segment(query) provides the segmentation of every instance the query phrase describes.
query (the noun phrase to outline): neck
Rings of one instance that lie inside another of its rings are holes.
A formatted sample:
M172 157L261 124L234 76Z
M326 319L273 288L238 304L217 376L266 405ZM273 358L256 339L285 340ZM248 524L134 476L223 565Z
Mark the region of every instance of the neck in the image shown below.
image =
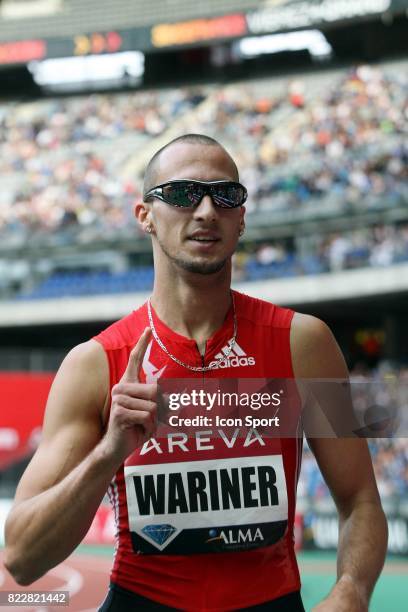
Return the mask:
M162 274L156 270L155 282L151 300L152 306L159 317L175 332L195 340L201 350L208 338L218 329L222 326L231 304L230 284L231 274L231 266L229 262L221 271L210 275L201 275L180 270L177 275Z

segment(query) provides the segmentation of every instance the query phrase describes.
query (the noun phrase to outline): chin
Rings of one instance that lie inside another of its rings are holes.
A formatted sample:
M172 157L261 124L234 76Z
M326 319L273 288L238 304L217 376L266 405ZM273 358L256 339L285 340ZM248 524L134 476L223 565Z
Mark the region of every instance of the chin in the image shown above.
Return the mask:
M220 271L224 268L226 264L226 260L220 260L211 262L207 261L187 260L177 259L176 262L179 267L187 271L203 275L208 275L216 273Z
M172 254L157 237L157 240L162 251L167 257L174 264L179 268L192 273L204 275L210 275L219 272L226 267L226 265L230 257L230 255L221 259L213 259L211 260L203 258L193 257L190 260L187 255L185 258Z

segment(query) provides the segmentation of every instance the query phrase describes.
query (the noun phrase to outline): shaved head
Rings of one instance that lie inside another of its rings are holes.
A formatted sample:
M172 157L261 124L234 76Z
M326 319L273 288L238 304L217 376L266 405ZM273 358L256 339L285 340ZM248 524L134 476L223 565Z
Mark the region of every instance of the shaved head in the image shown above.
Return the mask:
M163 153L175 144L194 144L202 146L215 147L222 150L229 159L231 163L233 172L235 176L234 179L238 181L239 179L239 175L237 167L233 159L222 145L216 140L208 136L200 134L185 134L174 139L165 145L155 153L147 165L144 178L143 193L145 194L151 189L162 182L160 176L160 159ZM184 177L187 178L194 178L192 177Z

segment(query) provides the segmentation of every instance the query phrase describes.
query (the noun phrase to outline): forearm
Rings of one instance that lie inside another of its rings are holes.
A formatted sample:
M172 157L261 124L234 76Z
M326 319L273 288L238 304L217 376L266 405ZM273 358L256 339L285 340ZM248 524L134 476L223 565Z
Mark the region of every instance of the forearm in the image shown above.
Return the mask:
M76 547L85 535L114 474L119 466L118 461L106 452L103 443L100 443L80 464L56 485L32 498L17 503L7 519L5 532L6 544L5 565L19 583L30 584L67 557Z
M345 589L349 583L351 588L356 588L360 596L363 605L368 606L368 602L384 563L387 547L387 522L380 503L367 501L358 503L348 515L340 515L339 540L337 562L337 574L338 584L343 582Z

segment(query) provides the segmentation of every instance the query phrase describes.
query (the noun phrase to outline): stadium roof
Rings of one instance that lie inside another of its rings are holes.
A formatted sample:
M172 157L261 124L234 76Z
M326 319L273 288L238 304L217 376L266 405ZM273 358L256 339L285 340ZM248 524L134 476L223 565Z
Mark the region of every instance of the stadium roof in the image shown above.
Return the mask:
M21 0L17 2L10 0L0 0L0 41L20 40L35 37L71 36L94 31L108 31L112 29L137 27L169 22L189 20L193 18L227 14L247 9L258 9L263 5L271 6L293 2L293 0L236 0L163 0L117 0L113 2L109 0L41 0L41 2L34 0ZM49 14L44 14L48 5Z

